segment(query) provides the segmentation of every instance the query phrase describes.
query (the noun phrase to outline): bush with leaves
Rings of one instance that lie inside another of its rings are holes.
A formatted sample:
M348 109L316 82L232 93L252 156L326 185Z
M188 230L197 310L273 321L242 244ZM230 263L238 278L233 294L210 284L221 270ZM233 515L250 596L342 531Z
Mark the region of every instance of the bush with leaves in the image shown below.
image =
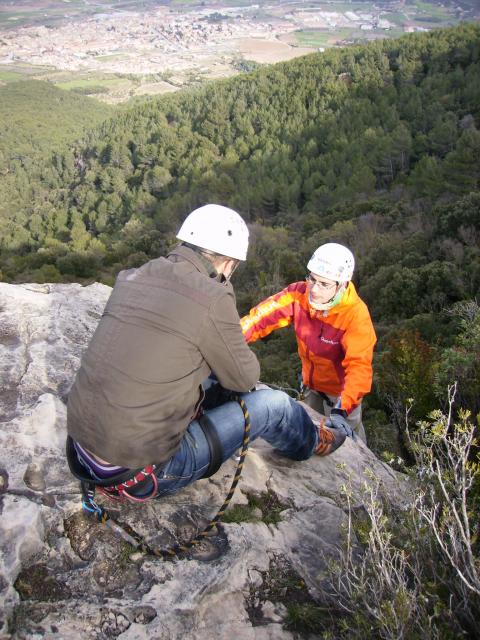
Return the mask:
M435 373L435 389L438 396L441 389L445 388L447 381L453 379L457 380L457 396L461 405L467 408L475 414L480 411L480 307L476 300L466 300L454 306L451 310L451 315L459 320L460 331L453 346L444 350L441 354L440 362Z
M416 398L411 411L415 420L419 420L427 415L436 405L436 400L433 390L433 383L436 360L434 348L422 339L418 331L402 330L391 336L387 342L385 349L377 359L375 366L375 393L379 400L389 409L393 422L398 430L401 443L405 452L409 450L408 441L405 435L404 407L411 398Z
M476 437L477 428L468 412L458 412L458 420L453 421L454 387L449 389L448 413L436 411L413 432L407 429L416 463L411 471L412 497L402 511L391 509L384 497L378 479L371 474L365 483L363 506L364 519L359 523L350 487L346 484L343 491L348 513L347 541L338 561L329 565L329 576L322 597L332 614L330 627L321 629L324 638L366 638L423 640L468 637L478 637L477 623L480 618L480 560L478 554L479 521L478 517L480 468Z

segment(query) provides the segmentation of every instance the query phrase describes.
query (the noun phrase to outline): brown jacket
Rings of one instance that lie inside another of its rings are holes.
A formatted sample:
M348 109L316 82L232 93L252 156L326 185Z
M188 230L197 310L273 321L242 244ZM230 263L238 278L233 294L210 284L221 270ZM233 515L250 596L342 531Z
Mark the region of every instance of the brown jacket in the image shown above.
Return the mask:
M100 322L84 355L68 400L67 427L72 438L99 457L113 464L129 467L142 467L150 463L161 463L169 459L177 450L199 402L199 387L213 370L223 387L237 391L247 391L257 382L260 370L257 358L247 345L241 330L232 285L210 277L206 265L200 256L186 246L179 246L166 258L155 259L136 269L122 271L119 275Z

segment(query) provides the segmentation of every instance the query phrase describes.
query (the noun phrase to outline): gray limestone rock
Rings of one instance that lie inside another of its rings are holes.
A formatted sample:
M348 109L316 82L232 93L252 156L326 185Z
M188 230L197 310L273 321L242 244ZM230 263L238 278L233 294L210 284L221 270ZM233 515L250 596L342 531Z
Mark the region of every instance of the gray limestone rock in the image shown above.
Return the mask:
M35 491L44 491L46 487L45 477L42 469L39 464L33 463L28 464L28 465L23 478L25 485Z
M346 517L340 494L341 486L348 480L360 509L366 473L373 473L381 480L385 493L400 498L404 479L378 460L366 446L348 441L333 455L297 463L280 457L263 441L254 442L247 457L242 478L231 505L247 505L250 493L260 497L252 519L221 524L187 558L165 562L135 550L108 528L82 513L78 483L69 473L64 452L65 439L66 399L83 351L92 335L111 289L102 285L0 285L0 603L0 637L24 638L49 637L76 639L191 639L281 640L295 637L284 625L289 584L302 583L302 598L315 598L327 556L336 555ZM106 504L116 522L144 537L151 547L163 547L189 538L204 527L222 503L233 477L236 461L232 458L211 478L199 481L170 498L143 504Z

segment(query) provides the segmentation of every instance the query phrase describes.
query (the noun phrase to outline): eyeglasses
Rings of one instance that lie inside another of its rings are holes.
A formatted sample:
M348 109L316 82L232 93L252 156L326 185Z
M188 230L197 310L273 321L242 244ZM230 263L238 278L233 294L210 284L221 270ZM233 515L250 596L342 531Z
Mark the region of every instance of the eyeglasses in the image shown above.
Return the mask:
M317 279L310 274L306 276L306 280L310 285L312 288L316 286L320 287L320 289L327 290L337 287L337 283L336 282L330 283L332 282L327 282L320 280Z

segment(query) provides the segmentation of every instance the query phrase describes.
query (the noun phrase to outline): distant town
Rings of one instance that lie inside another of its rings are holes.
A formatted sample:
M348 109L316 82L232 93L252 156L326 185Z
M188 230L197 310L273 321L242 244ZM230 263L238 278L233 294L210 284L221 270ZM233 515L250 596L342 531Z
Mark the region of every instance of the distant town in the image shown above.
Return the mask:
M64 20L49 24L48 13L42 25L11 27L15 12L8 14L9 28L0 29L0 81L12 81L12 73L23 74L28 70L36 77L45 78L74 90L76 80L88 95L88 84L103 85L107 94L115 95L113 77L134 76L144 79L136 87L135 93L169 91L202 78L225 77L238 71L238 62L270 63L288 59L313 51L322 51L331 46L344 46L354 42L389 37L403 33L429 30L443 21L455 23L459 17L439 4L433 2L431 15L425 12L426 2L421 3L422 7L408 6L401 0L379 3L356 2L350 4L322 3L293 1L235 6L203 3L201 7L154 6L141 12L133 10L113 10L96 13L79 19L66 13Z

